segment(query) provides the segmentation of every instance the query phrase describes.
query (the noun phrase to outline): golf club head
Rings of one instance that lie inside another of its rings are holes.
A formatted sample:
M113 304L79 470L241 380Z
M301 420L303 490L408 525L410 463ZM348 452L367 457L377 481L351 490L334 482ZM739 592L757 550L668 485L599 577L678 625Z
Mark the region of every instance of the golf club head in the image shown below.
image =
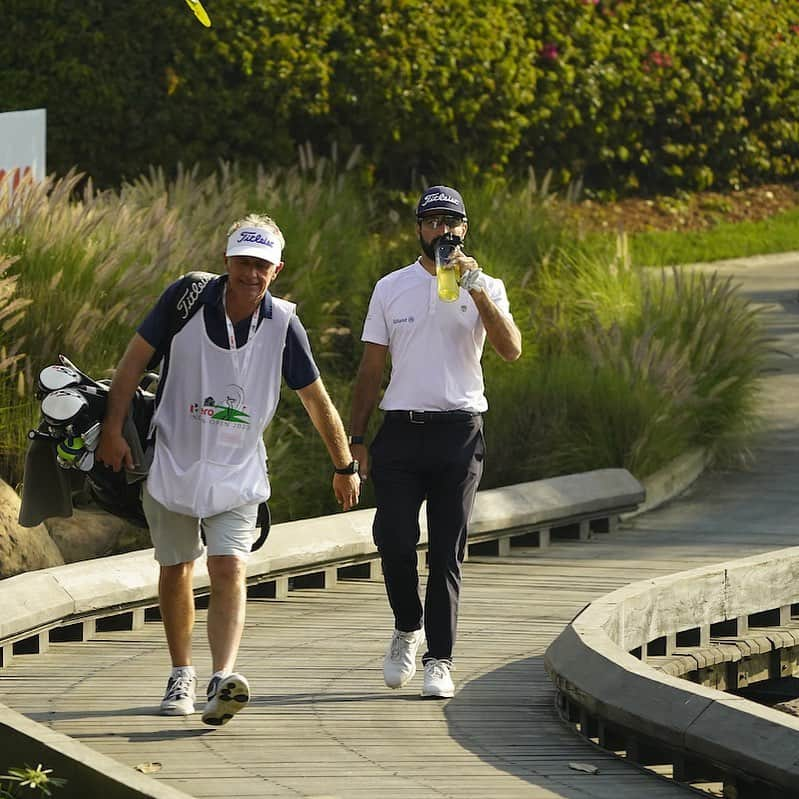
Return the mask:
M75 462L75 466L81 471L88 472L94 467L95 461L95 456L94 451L86 449Z
M96 450L101 432L101 422L96 422L90 428L81 434L85 444L86 449L92 451Z
M80 392L74 388L67 388L50 392L41 402L41 409L47 423L52 427L64 427L74 424L80 415L88 409L88 402Z
M81 377L79 373L69 367L62 365L50 365L41 370L38 379L38 389L43 394L79 385L81 382Z

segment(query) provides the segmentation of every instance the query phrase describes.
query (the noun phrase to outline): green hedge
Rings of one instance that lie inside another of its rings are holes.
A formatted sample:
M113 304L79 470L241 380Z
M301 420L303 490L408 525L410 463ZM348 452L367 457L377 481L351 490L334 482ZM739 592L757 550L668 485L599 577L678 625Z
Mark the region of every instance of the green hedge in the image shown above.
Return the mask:
M532 164L539 173L551 169L562 182L582 177L588 186L619 192L739 186L751 182L794 178L799 172L799 15L790 3L773 0L688 0L660 5L640 0L375 0L364 2L285 0L205 0L214 27L201 28L182 1L29 0L3 15L4 35L0 44L0 111L45 106L48 110L48 156L50 168L62 173L75 164L105 185L139 174L148 164L215 163L219 158L279 165L295 163L297 146L309 141L316 152L364 148L366 169L391 186L404 187L420 176L437 179L443 174L500 172Z

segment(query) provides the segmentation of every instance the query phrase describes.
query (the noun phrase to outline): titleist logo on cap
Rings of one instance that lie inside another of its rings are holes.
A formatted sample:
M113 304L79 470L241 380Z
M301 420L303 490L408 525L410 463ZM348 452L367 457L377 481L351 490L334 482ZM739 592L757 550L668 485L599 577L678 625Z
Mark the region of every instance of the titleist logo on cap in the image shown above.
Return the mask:
M249 256L259 258L274 264L280 263L282 254L282 245L274 232L268 229L260 227L250 227L236 230L229 237L226 249L226 256Z
M423 198L421 203L421 207L425 207L431 202L447 202L455 204L459 204L459 199L451 195L441 192L437 193L432 193Z
M269 247L274 247L275 244L274 240L264 238L261 234L256 231L252 231L242 230L235 243L240 243L245 242L259 244Z

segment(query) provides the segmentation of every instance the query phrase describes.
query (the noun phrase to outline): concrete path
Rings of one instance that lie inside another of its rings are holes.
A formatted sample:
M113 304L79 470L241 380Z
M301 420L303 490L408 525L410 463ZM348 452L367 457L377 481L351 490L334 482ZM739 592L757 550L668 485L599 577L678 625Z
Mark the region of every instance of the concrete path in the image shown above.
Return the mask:
M148 623L143 631L102 634L95 642L53 645L47 655L16 658L0 680L0 701L129 765L154 764L154 776L196 797L270 797L416 799L468 797L547 799L679 797L689 792L596 750L561 725L553 709L554 694L543 670L542 653L565 624L590 600L634 580L795 544L799 487L799 313L799 256L725 266L763 306L777 348L764 379L764 426L749 469L706 474L679 500L632 521L619 531L584 542L557 544L548 550L518 549L508 558L472 558L466 566L460 640L457 651L457 697L444 703L419 699L420 675L408 688L393 693L382 686L381 662L391 625L381 583L364 580L342 581L332 590L296 589L284 600L251 600L240 668L254 684L254 702L229 725L217 730L204 728L198 718L170 719L152 715L165 683L167 664L160 624ZM201 626L197 632L198 671L207 679L209 668ZM569 768L571 762L597 765L600 774L590 775Z

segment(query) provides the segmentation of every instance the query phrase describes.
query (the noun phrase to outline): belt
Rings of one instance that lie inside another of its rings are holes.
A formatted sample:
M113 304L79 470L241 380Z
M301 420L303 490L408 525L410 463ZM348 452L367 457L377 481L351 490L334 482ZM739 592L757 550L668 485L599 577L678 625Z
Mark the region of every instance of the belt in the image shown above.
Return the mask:
M463 410L443 411L390 410L385 412L385 419L395 421L404 421L417 424L434 423L442 423L461 422L468 421L481 416L480 413Z

